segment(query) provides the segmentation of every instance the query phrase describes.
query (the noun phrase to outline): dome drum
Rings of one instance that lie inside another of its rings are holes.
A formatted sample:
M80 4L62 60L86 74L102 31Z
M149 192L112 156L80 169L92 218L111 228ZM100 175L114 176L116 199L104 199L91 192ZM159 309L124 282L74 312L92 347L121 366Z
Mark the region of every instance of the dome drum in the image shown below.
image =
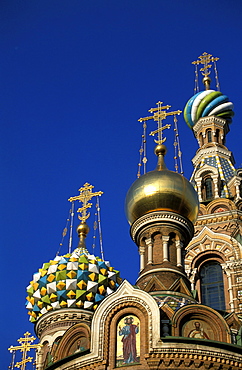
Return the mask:
M187 245L191 239L194 232L194 228L193 223L186 218L173 212L165 211L154 211L156 212L151 212L143 216L138 219L131 225L130 232L131 236L135 243L139 246L142 238L145 232L156 226L162 226L162 228L167 227L171 227L181 233L183 237L184 244Z
M94 312L86 310L77 308L67 308L69 309L64 309L56 311L52 311L47 313L38 319L35 324L35 333L41 341L43 337L50 334L54 332L58 329L58 331L66 331L68 328L77 323L84 323L89 326L91 326L92 317Z
M157 270L153 268L153 271L148 271L145 273L140 274L136 282L136 284L140 289L145 290L146 290L148 285L154 276L156 277L156 282L159 281L160 283L160 287L157 283L156 289L148 292L153 295L159 294L159 292L163 294L166 294L172 290L171 288L175 283L181 279L183 280L183 283L185 283L187 288L190 289L190 282L185 273L183 273L180 271L170 268L171 269L166 268L162 269L161 268L157 268ZM187 298L189 296L190 298L190 295L186 294ZM185 297L185 293L183 293L184 295Z

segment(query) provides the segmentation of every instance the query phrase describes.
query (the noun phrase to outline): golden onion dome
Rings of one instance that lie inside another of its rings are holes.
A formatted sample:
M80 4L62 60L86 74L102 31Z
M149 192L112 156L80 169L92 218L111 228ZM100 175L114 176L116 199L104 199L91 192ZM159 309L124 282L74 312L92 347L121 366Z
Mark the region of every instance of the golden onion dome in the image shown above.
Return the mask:
M164 162L164 156L166 152L166 147L162 143L155 148L155 152L158 157L158 164L156 170L147 173L143 175L134 182L130 188L126 196L125 208L126 210L126 216L130 224L131 224L145 214L156 211L167 211L176 213L188 219L193 223L195 223L198 214L199 204L197 193L190 182L182 175L167 169Z

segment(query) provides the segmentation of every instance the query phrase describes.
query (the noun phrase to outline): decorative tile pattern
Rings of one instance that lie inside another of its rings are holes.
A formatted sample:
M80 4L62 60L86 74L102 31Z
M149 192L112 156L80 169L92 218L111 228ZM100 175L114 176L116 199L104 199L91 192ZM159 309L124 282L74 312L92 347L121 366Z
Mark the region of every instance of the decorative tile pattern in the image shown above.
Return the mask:
M115 270L108 261L104 261L100 258L89 254L87 250L76 249L73 253L62 256L57 256L55 259L43 264L42 268L38 272L33 275L33 279L27 289L28 296L27 297L26 307L30 316L30 321L35 322L44 314L53 310L58 310L62 308L82 308L94 311L100 302L107 296L116 290L122 281L119 275L119 271Z
M174 311L174 312L185 305L192 304L194 304L194 300L192 300L186 299L182 297L166 296L156 296L154 297L160 309L162 306L166 305Z

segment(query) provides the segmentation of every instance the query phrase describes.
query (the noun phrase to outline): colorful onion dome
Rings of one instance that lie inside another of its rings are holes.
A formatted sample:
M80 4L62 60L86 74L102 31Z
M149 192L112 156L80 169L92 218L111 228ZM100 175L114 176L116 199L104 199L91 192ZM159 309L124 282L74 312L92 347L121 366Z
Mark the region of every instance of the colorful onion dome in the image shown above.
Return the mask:
M63 256L58 256L48 262L43 264L42 268L38 272L33 275L33 279L27 289L28 295L26 305L31 322L36 322L41 316L50 311L57 310L64 308L78 308L90 310L95 310L100 302L107 296L116 290L122 281L117 270L110 266L110 263L92 255L84 248L77 248L71 254L67 254Z
M206 90L198 93L191 97L187 103L184 110L184 118L188 126L192 129L195 124L201 117L210 116L214 115L226 119L228 123L231 123L233 115L234 115L233 109L234 107L232 102L229 102L229 98L225 95L223 95L220 91L210 90Z
M156 147L155 152L158 157L158 164L156 170L148 172L136 180L131 186L126 196L126 203L125 208L126 212L126 216L130 224L131 224L144 215L156 211L168 211L176 213L186 218L193 223L196 221L198 213L199 203L197 194L193 186L185 177L180 174L167 169L164 162L164 156L166 152L166 147L162 144Z

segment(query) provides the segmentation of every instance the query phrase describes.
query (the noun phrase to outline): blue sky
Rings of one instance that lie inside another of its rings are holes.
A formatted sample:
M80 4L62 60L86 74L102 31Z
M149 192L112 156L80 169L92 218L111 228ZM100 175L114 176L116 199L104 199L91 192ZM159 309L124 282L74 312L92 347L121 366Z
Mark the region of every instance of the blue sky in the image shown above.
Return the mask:
M242 107L241 100L241 45L242 29L241 18L242 4L240 0L221 1L157 0L101 0L97 1L71 0L12 1L2 0L0 4L0 105L1 139L1 236L3 276L1 312L2 322L1 356L2 368L6 370L12 358L6 349L11 345L28 330L34 335L33 325L29 323L25 302L25 289L35 272L46 262L55 257L67 219L70 206L67 198L78 194L78 189L86 182L93 184L96 191L101 190L105 193L101 198L101 216L105 257L117 269L121 270L121 276L134 284L138 274L138 252L129 235L129 226L124 215L124 203L126 192L136 177L142 130L138 119L147 115L149 109L159 100L172 106L172 110L183 109L188 99L193 95L194 81L194 69L191 63L205 51L220 58L218 67L221 90L235 104L235 115L227 141L228 148L233 151L237 167L241 166L242 159L240 150ZM198 148L195 138L180 115L179 128L185 175L188 179L192 171L191 159ZM172 130L167 135L168 152L166 162L169 168L173 170ZM148 143L148 170L154 169L156 160L152 154L153 144L151 139ZM92 236L91 230L87 242L87 247L91 250ZM67 237L60 254L67 253ZM97 245L95 254L100 255ZM150 129L156 128L151 122Z

